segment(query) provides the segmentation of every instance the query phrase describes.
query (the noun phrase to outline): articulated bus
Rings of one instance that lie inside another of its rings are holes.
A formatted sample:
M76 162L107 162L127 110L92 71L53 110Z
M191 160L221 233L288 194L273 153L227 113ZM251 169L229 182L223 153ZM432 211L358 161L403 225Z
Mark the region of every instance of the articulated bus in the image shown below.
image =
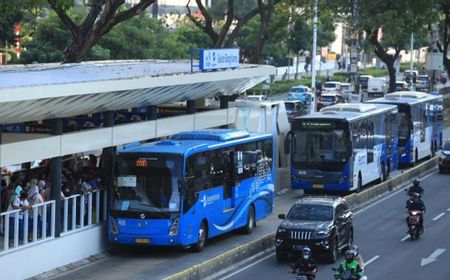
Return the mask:
M189 247L195 251L201 251L209 238L237 229L250 234L257 222L272 213L274 197L273 143L271 134L254 134L243 130L225 129L207 129L198 131L182 132L172 136L167 140L143 144L129 145L118 149L116 156L116 171L108 227L109 242L113 244L131 244L151 246L174 246Z
M444 125L443 120L443 100L442 96L434 95L421 92L396 92L385 95L383 98L374 99L367 102L371 104L377 103L388 104L392 104L397 106L399 111L398 116L399 124L398 138L399 136L399 164L414 164L418 161L427 157L434 156L438 148L442 146L443 129Z
M307 190L318 189L334 191L358 191L365 185L375 180L384 180L388 177L390 172L397 169L397 107L392 105L352 103L343 103L325 107L319 112L295 118L291 124L291 128L285 149L291 152L291 184L293 189L302 189Z

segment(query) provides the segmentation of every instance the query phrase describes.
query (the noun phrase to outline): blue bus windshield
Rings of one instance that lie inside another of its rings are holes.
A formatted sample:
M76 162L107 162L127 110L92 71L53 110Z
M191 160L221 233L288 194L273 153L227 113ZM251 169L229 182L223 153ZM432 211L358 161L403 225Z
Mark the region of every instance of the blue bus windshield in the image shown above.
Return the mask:
M324 205L316 205L300 204L294 206L289 212L287 216L288 220L321 221L328 221L333 220L333 207Z
M178 212L180 209L180 195L178 191L178 179L181 173L181 157L168 155L152 154L147 154L140 156L119 156L116 161L117 171L117 176L115 179L115 186L111 211L151 212Z
M319 168L322 170L337 170L342 169L351 154L349 142L348 131L341 129L329 129L318 128L314 129L302 129L294 131L294 145L292 159L293 163L301 168Z

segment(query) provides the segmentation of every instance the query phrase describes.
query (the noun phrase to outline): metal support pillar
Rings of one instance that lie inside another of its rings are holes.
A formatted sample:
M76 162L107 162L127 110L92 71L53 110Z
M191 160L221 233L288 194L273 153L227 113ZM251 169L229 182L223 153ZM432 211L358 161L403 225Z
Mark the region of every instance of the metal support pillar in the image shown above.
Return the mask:
M61 180L62 168L62 157L56 157L51 159L50 166L50 187L51 185L50 194L51 200L55 200L55 237L60 237L61 229L62 208L61 191L61 186L62 178ZM63 131L63 121L60 117L59 119L51 119L51 135L62 135Z
M151 105L147 107L147 120L156 120L157 118L157 106L155 105Z
M186 113L189 114L195 114L196 111L195 106L195 100L187 100L186 105Z
M225 95L221 95L223 96L220 96L220 109L228 109L229 107L229 96Z
M115 147L107 147L103 148L102 155L102 187L107 190L107 214L109 212L113 190L113 185L114 159ZM114 111L108 111L103 113L104 121L104 127L113 127L115 120ZM101 209L105 209L102 206Z

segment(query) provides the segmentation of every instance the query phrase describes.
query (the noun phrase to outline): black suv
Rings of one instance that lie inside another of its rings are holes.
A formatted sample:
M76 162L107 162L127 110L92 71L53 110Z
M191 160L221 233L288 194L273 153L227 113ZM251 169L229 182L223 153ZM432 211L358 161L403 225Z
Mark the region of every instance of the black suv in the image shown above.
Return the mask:
M322 256L326 258L326 261L332 263L336 262L337 256L339 250L344 251L352 246L353 240L353 234L352 213L344 199L339 197L319 197L305 197L299 200L292 206L287 215L280 213L279 218L284 220L278 227L275 240L277 261L282 261L286 259L289 254L294 255L301 251L303 247L308 246L312 251L315 258Z

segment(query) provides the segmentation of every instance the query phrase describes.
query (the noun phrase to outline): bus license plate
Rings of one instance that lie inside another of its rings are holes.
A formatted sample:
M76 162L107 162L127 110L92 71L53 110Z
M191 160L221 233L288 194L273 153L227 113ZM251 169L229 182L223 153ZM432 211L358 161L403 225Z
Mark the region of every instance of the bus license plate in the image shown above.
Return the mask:
M322 184L313 184L313 188L316 189L323 189L324 187L324 185Z
M151 241L147 238L136 238L135 241L136 244L149 244L150 242Z

